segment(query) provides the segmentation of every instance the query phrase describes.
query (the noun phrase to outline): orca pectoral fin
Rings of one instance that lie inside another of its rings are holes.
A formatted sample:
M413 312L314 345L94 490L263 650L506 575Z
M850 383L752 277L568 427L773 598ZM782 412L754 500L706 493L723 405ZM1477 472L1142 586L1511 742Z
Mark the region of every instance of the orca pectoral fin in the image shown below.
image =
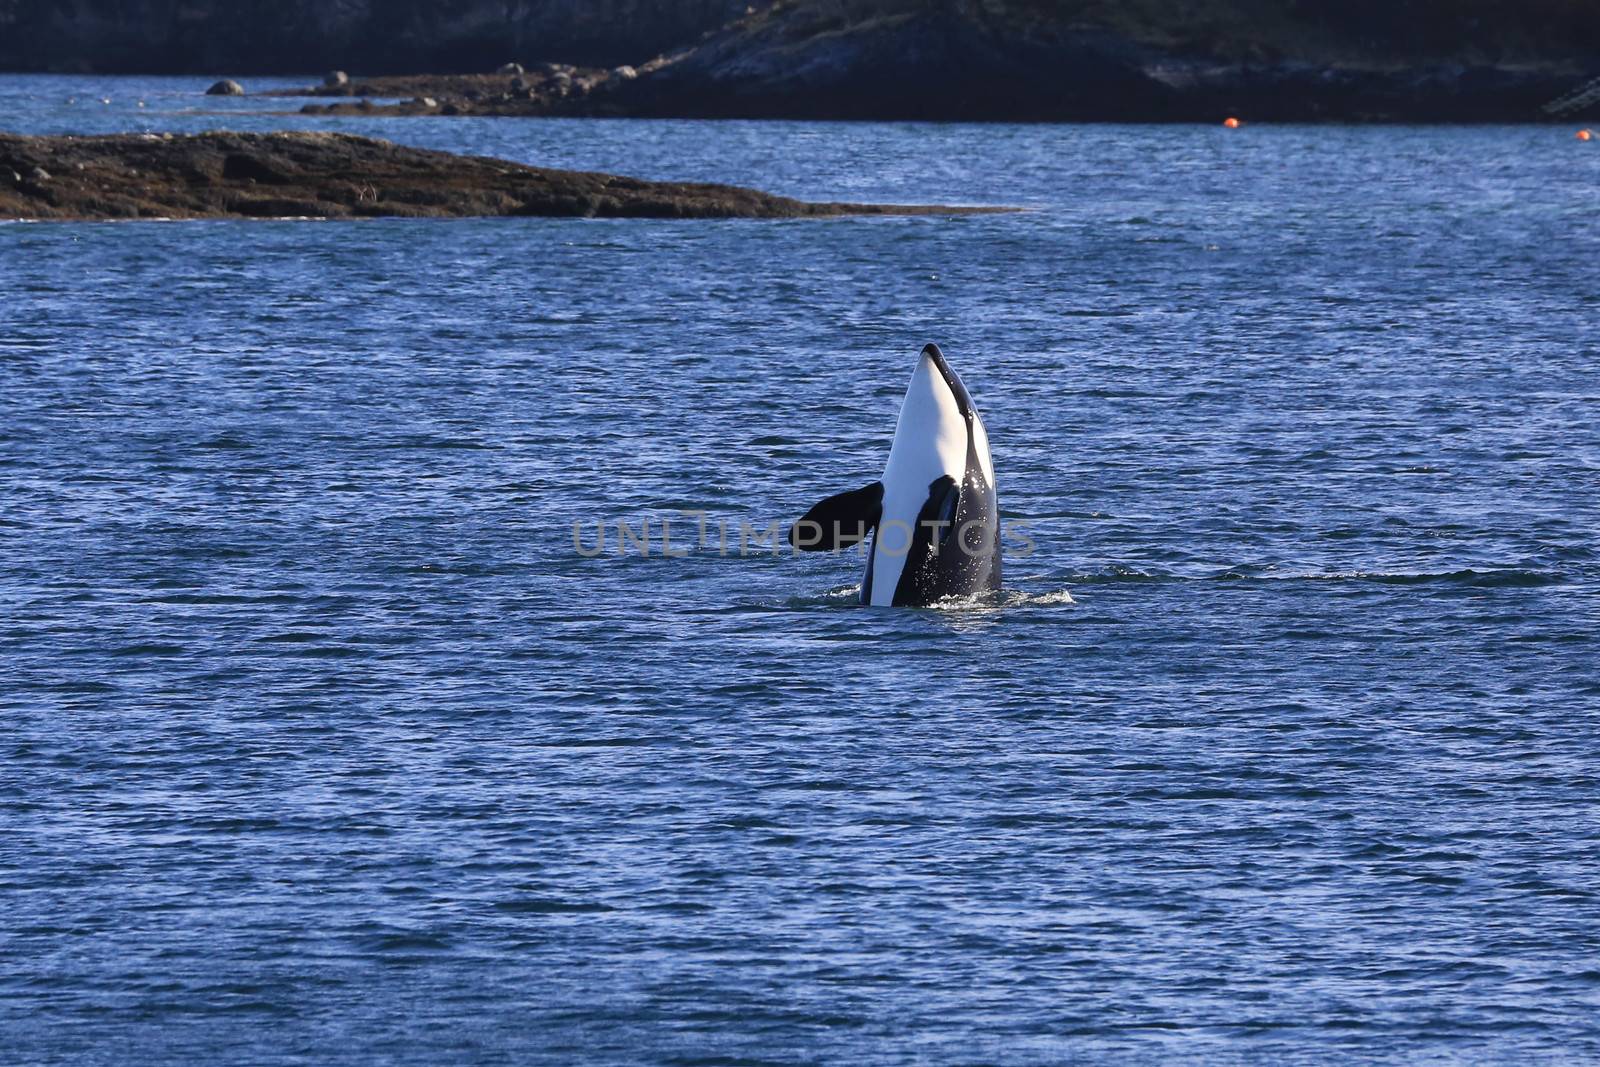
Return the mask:
M789 543L799 551L831 551L854 545L865 539L880 522L882 509L883 485L876 481L863 488L831 496L813 506L789 531Z

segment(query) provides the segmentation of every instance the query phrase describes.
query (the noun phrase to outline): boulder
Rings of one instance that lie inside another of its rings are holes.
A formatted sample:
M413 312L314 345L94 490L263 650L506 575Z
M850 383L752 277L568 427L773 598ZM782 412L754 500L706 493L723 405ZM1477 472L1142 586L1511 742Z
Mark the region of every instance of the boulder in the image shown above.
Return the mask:
M624 81L630 81L638 78L638 72L633 66L627 65L615 67L611 72L612 77Z
M350 79L347 73L341 70L336 70L327 74L323 81L324 86L332 88L343 87L349 84Z
M524 68L519 63L513 62L509 62L496 69L495 73L503 75L520 75L525 73Z
M236 81L224 79L215 83L206 90L206 95L215 96L245 96L245 91L241 84Z
M51 178L50 173L40 166L34 166L29 173L29 179L36 183L48 182Z
M438 102L433 98L424 96L415 98L412 103L418 106L429 109L433 109L438 107Z

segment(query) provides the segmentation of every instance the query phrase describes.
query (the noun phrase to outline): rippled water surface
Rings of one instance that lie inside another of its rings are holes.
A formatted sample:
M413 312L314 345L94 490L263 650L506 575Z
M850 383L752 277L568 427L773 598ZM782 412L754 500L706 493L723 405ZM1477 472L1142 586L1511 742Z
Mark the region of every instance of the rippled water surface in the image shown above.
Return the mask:
M760 222L524 221L0 225L0 1030L9 1063L328 1064L1550 1061L1600 1058L1600 375L1600 150L1554 128L1050 127L310 119L261 113L300 102L204 101L190 81L0 78L4 122L15 132L330 127L556 165L741 182L800 197L1026 205L999 217ZM759 529L878 475L917 349L942 343L989 423L1004 515L1034 546L1013 545L1001 601L927 611L853 608L858 559L739 553L740 523ZM616 555L616 524L649 522L654 552ZM688 555L660 559L661 519ZM708 513L708 546L681 510Z

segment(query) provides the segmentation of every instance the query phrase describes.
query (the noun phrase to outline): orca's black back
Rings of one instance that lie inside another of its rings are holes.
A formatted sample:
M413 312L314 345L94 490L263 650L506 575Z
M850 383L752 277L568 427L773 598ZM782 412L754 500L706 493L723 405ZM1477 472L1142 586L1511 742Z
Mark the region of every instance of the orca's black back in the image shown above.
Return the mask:
M963 482L959 489L948 475L932 482L929 495L919 515L904 568L895 589L894 606L922 606L947 597L967 596L1001 589L1001 545L996 493L984 478L969 436L969 453Z

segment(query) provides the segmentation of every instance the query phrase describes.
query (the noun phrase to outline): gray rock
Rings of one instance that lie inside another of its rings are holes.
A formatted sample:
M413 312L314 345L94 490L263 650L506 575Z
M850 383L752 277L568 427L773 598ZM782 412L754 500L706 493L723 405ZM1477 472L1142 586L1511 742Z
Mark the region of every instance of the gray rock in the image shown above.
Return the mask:
M414 98L413 103L424 108L431 109L438 107L438 102L433 98L426 96Z
M305 114L323 114L327 110L324 106L312 103L308 103L300 108L300 113Z
M519 76L512 79L510 83L510 88L512 92L518 93L522 92L528 88L528 84L525 79Z
M22 176L14 170L8 170L2 172L8 179L10 183L14 185L22 183Z
M241 84L236 81L226 79L216 82L206 90L206 95L217 96L240 96L245 95L245 91Z
M636 79L638 74L635 68L629 65L623 65L615 68L610 72L613 78L625 81L630 81Z
M510 62L503 65L495 71L497 74L508 75L520 75L526 72L520 63Z
M350 80L348 74L341 70L335 70L326 75L323 82L324 86L329 87L342 87L348 85Z
M46 182L52 179L50 173L40 166L34 166L29 173L30 180L37 183Z

